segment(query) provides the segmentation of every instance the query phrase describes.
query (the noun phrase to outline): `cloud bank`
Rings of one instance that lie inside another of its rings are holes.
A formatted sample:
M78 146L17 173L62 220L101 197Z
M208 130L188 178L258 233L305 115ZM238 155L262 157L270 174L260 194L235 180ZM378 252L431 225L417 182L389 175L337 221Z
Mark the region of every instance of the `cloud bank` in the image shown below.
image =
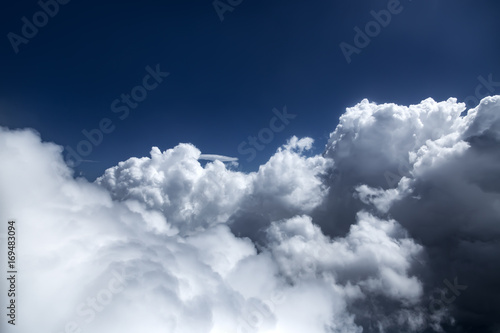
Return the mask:
M242 173L215 155L204 155L193 145L184 143L163 152L153 146L149 157L133 157L105 171L94 183L74 177L73 170L64 164L61 146L41 141L38 132L0 128L0 221L15 218L19 226L19 316L15 329L2 321L2 332L173 332L177 333L274 332L287 333L402 332L500 332L499 316L500 272L496 264L500 251L500 96L484 98L478 106L461 116L466 106L452 98L440 103L428 98L417 105L378 104L365 100L346 110L332 134L323 154L310 156L313 139L292 137L256 172ZM200 164L208 156L211 162Z

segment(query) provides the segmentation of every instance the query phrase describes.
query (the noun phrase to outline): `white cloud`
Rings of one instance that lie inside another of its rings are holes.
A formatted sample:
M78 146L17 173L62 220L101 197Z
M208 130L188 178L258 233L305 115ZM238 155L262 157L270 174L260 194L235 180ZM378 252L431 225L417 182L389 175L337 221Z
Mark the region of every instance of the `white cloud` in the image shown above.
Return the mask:
M365 100L345 112L330 139L324 155L310 155L313 139L292 137L257 172L245 173L226 168L224 156L204 155L192 144L180 144L163 152L154 146L149 157L131 158L107 170L94 184L73 176L72 170L63 163L61 146L41 142L36 131L0 129L0 221L16 218L19 228L20 291L18 331L62 332L74 322L85 332L254 332L417 332L431 326L438 330L452 315L457 326L494 327L493 309L497 303L499 271L492 264L500 254L498 217L500 212L499 144L500 122L500 97L490 97L462 118L463 105L452 99L438 103L430 99L408 107L391 104L378 105ZM431 291L456 277L469 287L446 309L434 312L428 303L437 297ZM102 298L116 274L123 275L124 290L112 294L112 299L94 308L92 304ZM486 315L474 321L462 313L480 311ZM386 181L388 171L398 177L393 184ZM214 160L203 165L198 160Z
M213 161L218 160L222 162L237 162L238 160L238 158L225 156L221 155L211 154L202 154L197 158L200 160L208 160Z

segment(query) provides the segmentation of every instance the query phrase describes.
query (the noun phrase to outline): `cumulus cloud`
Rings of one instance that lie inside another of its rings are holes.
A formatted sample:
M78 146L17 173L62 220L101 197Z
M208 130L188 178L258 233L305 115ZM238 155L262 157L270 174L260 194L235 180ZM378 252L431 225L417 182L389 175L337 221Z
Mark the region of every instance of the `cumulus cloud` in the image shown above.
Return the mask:
M315 221L331 235L343 235L354 222L358 211L370 206L378 216L388 216L399 222L424 249L424 255L414 269L424 286L425 299L424 304L429 311L427 317L435 331L442 328L449 332L497 332L500 289L494 281L498 279L500 272L491 266L500 249L498 215L500 198L499 165L499 130L500 98L496 96L483 99L479 105L462 116L466 106L452 98L441 103L430 99L409 107L392 104L377 105L366 100L346 110L330 139L325 155L336 161L328 199L315 215ZM467 286L466 291L447 286L456 279L459 286ZM449 311L443 319L438 309Z
M93 183L74 176L73 170L64 164L61 146L41 141L38 132L0 128L0 220L16 219L19 229L19 317L15 329L21 332L202 332L213 333L236 332L312 332L498 332L499 270L494 266L500 252L500 168L500 97L486 97L477 107L460 116L466 107L452 98L440 103L429 98L416 105L378 104L365 100L346 110L332 134L323 155L310 155L313 139L292 137L256 172L243 173L224 163L235 159L217 155L203 155L193 144L180 144L163 152L154 146L148 157L133 157L109 169ZM15 331L3 321L2 331Z

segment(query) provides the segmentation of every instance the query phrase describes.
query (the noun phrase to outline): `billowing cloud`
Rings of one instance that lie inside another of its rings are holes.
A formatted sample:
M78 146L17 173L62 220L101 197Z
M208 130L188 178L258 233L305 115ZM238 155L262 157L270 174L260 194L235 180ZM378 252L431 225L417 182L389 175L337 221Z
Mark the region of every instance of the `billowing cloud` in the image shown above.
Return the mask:
M495 258L499 255L500 217L500 157L499 130L500 98L496 96L483 99L479 105L462 116L465 106L452 98L444 102L436 102L430 99L409 107L390 104L377 105L366 100L352 108L348 108L331 136L326 154L336 161L328 198L315 215L315 221L330 235L344 235L354 221L360 209L375 209L374 213L381 217L390 217L399 222L425 250L414 267L416 274L423 283L425 298L424 305L428 311L427 318L432 322L441 321L446 332L497 332L499 328L498 316L500 288L496 282L500 276L500 271L494 267ZM431 324L437 330L441 325Z
M0 220L16 219L19 234L18 317L15 329L2 320L2 331L11 332L202 332L213 333L236 332L319 332L499 332L499 270L494 263L500 252L500 221L500 97L486 97L479 106L462 116L465 106L452 99L439 103L428 98L417 105L376 104L365 100L344 112L323 154L310 156L313 139L292 137L256 172L242 173L223 163L233 161L217 155L203 155L193 144L180 144L163 152L153 146L149 157L131 158L108 170L93 183L76 177L64 162L60 145L43 142L35 131L0 129Z

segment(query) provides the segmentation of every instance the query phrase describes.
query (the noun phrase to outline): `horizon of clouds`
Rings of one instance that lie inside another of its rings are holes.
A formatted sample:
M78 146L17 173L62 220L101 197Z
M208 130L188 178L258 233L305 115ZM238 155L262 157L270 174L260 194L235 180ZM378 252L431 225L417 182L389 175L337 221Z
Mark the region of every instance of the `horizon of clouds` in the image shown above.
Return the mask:
M75 176L62 157L63 147L42 141L36 131L0 129L0 220L15 218L20 226L19 327L23 331L64 332L76 327L85 332L134 331L163 332L354 332L500 332L496 311L500 306L498 281L500 271L494 266L500 252L498 216L500 212L500 96L485 97L478 106L461 116L466 106L453 98L439 103L429 98L416 105L376 104L365 99L345 111L331 135L323 154L311 155L314 139L292 137L256 172L246 173L231 169L223 162L236 162L230 157L203 154L193 145L185 142L163 152L153 146L148 157L132 157L107 170L93 183ZM116 274L123 276L124 289L104 302L102 290ZM212 160L202 166L200 159Z

